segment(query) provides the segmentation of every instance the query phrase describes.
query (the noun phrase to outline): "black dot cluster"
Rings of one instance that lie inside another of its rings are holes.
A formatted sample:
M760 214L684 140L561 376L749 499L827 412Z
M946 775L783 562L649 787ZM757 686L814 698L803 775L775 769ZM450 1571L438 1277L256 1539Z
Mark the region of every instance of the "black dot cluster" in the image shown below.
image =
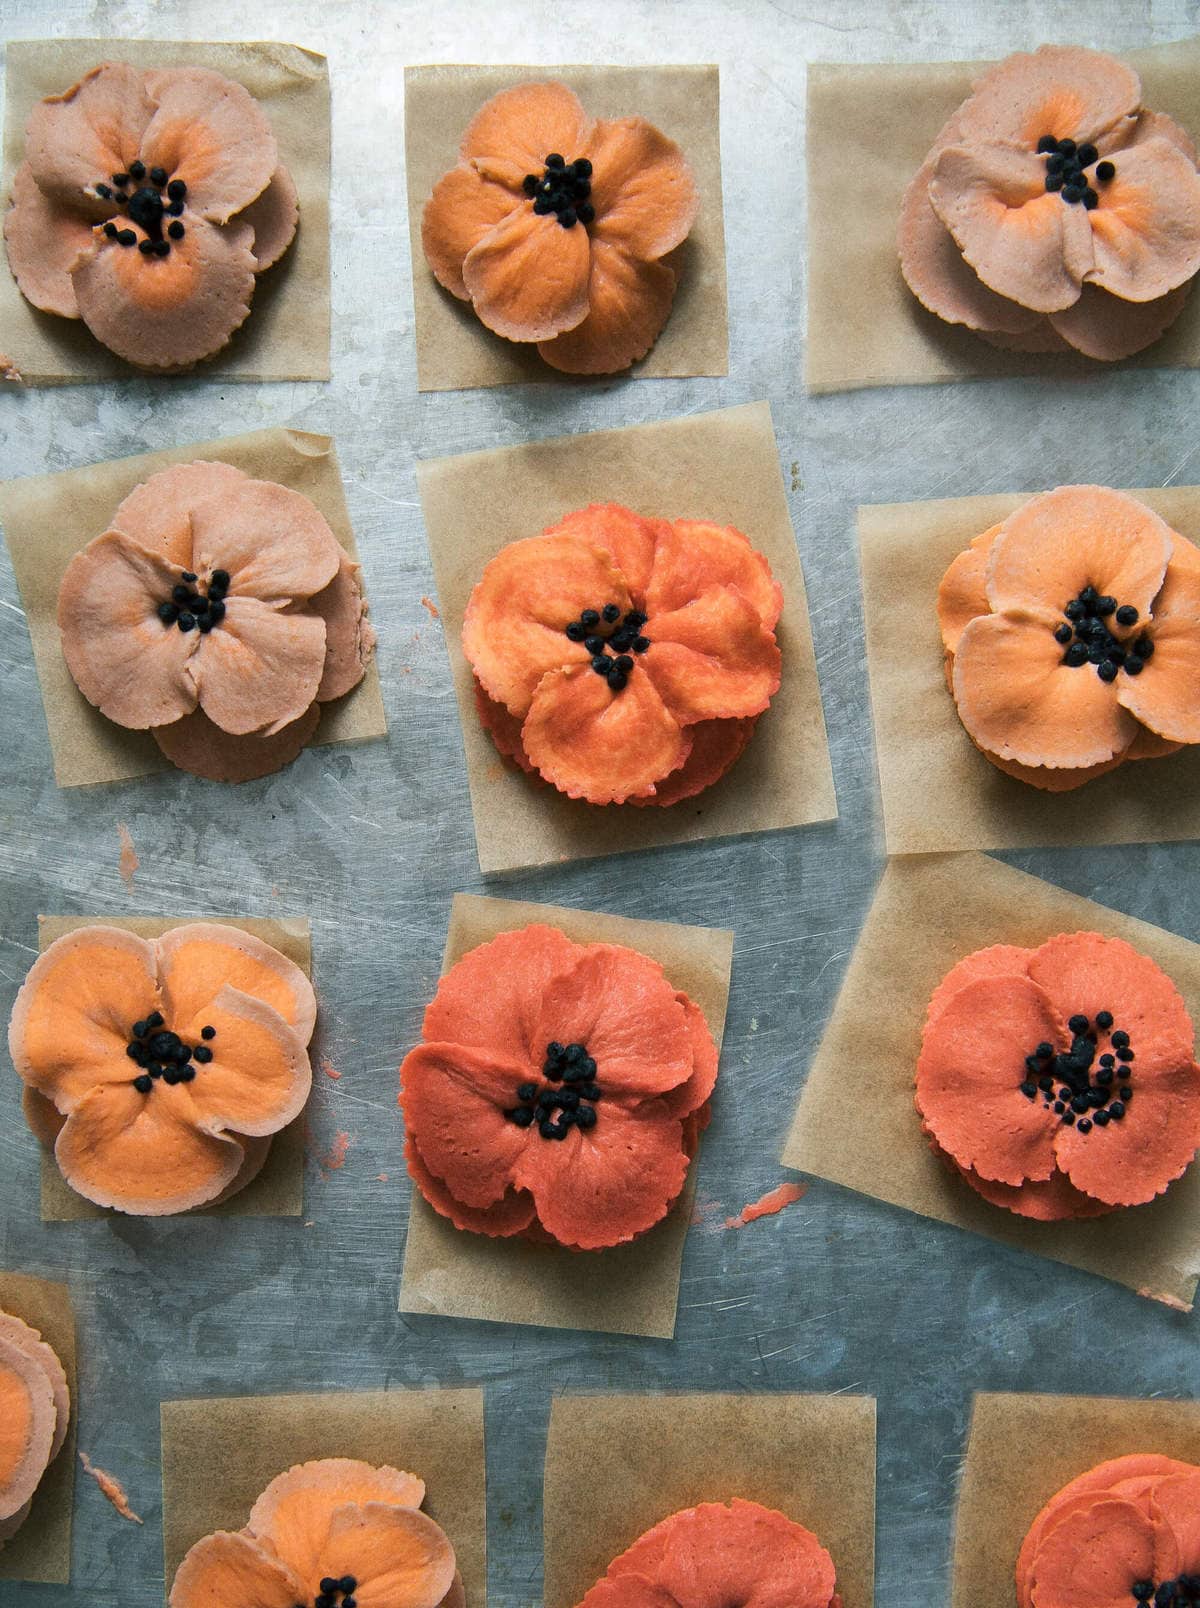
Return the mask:
M206 635L223 619L226 611L225 599L230 585L230 577L227 571L216 568L209 576L206 591L199 590L197 573L189 571L182 571L180 582L173 587L171 598L158 605L157 614L165 627L177 626L179 630L185 633L195 629Z
M518 1105L504 1113L517 1127L530 1128L536 1123L541 1138L549 1140L564 1140L573 1126L585 1131L596 1125L595 1103L602 1098L602 1090L596 1081L597 1065L584 1044L551 1042L547 1047L543 1069L544 1085L532 1081L521 1084L517 1090Z
M533 211L540 215L555 214L561 226L569 228L580 222L586 225L595 219L594 205L590 202L592 165L588 159L582 157L568 164L560 153L551 153L546 157L543 174L526 174L523 183L525 194L533 200Z
M571 641L582 644L591 656L593 672L606 677L609 687L617 693L627 685L628 676L636 664L632 654L642 655L651 645L651 640L642 634L642 629L647 622L647 616L639 610L628 610L622 618L619 606L610 602L601 609L584 609L577 620L568 623L564 632Z
M1128 631L1138 622L1139 612L1133 605L1120 605L1112 596L1100 594L1089 584L1064 606L1065 621L1055 628L1054 637L1065 649L1061 662L1074 668L1092 664L1101 679L1111 683L1122 670L1129 675L1139 675L1155 649L1152 638L1144 631L1135 638L1116 636L1111 628L1110 621Z
M1099 154L1095 146L1089 143L1078 144L1069 138L1059 140L1049 133L1038 139L1037 153L1046 157L1045 187L1047 191L1060 193L1065 203L1082 205L1088 210L1096 209L1101 197L1092 180L1104 185L1112 181L1116 171L1113 162L1098 160ZM1091 179L1087 172L1089 168L1095 169Z
M123 228L113 219L103 224L106 237L125 247L137 246L143 256L160 258L169 255L172 241L178 241L185 236L185 227L179 219L187 192L186 181L177 178L170 179L165 169L157 166L149 169L139 160L131 163L128 171L111 174L111 182L97 181L92 187L96 195L123 210L130 221L143 230L145 236L140 240L133 229Z
M1019 1092L1032 1101L1041 1097L1045 1109L1052 1110L1062 1123L1084 1134L1123 1119L1133 1096L1133 1053L1128 1032L1115 1027L1112 1013L1102 1009L1091 1022L1083 1013L1072 1016L1067 1024L1072 1035L1070 1051L1056 1052L1052 1044L1042 1041L1027 1058ZM1112 1050L1097 1056L1099 1033L1109 1033Z
M140 1093L149 1094L158 1079L171 1086L193 1081L196 1075L196 1067L193 1062L204 1065L212 1061L213 1052L206 1041L189 1047L175 1032L165 1028L165 1020L161 1012L155 1011L148 1018L133 1023L126 1053L140 1069L132 1084ZM216 1030L207 1024L201 1031L201 1040L209 1041L216 1036Z

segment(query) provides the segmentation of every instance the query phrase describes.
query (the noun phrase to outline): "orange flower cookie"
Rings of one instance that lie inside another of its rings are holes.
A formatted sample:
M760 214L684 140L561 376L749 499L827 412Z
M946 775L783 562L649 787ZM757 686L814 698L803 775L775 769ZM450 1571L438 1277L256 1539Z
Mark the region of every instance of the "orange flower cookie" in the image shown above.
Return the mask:
M501 752L569 796L590 802L671 805L710 786L735 763L780 683L781 658L774 631L783 599L767 563L739 530L698 521L645 518L615 503L574 511L540 535L508 544L486 567L464 614L463 649L476 674L478 712Z
M65 1441L70 1417L70 1395L66 1375L56 1354L35 1329L14 1316L0 1311L0 1548L12 1537L30 1513L34 1494L49 1464L57 1457Z
M1069 791L1127 761L1164 757L1200 740L1200 550L1171 530L1157 514L1128 494L1097 486L1068 486L1034 497L1000 524L983 532L949 566L939 588L937 608L951 692L967 734L987 759L1011 776L1048 791Z
M307 1048L315 1024L316 1004L310 981L298 967L268 944L236 928L199 922L182 925L151 941L103 924L81 928L53 942L35 962L17 996L9 1026L9 1049L14 1066L25 1085L25 1111L31 1130L49 1147L70 1188L96 1204L135 1215L165 1215L216 1203L244 1188L263 1167L272 1137L303 1110L312 1084Z
M1061 1489L1035 1519L1022 1545L1016 1568L1017 1608L1078 1608L1084 1604L1105 1608L1190 1608L1200 1601L1200 1467L1155 1453L1127 1455L1098 1465Z
M483 325L510 341L533 344L554 369L584 374L617 372L646 355L669 319L678 273L666 259L688 236L699 204L692 172L679 147L641 117L592 121L570 89L557 82L530 82L499 93L482 107L463 136L458 164L438 181L422 215L422 247L435 278L453 295L472 304Z
M1092 1217L1151 1201L1187 1170L1200 1146L1200 1069L1195 1060L1193 1024L1181 997L1165 972L1122 940L1086 932L1055 936L1034 950L1001 943L970 955L953 967L931 997L916 1074L916 1105L932 1147L986 1200L1022 1216L1043 1220Z
M988 70L943 128L903 198L898 241L902 272L915 297L940 319L975 330L996 345L1028 352L1069 352L1108 362L1126 357L1155 342L1181 312L1200 264L1200 177L1193 140L1169 116L1144 108L1139 75L1114 57L1078 47L1044 46L1032 54L1015 54Z
M214 71L193 67L140 71L122 61L103 62L62 94L48 96L35 106L26 127L25 158L14 178L4 230L9 266L25 299L41 311L85 323L96 339L126 361L146 370L181 371L221 351L249 314L257 275L273 265L290 246L298 223L297 193L265 114L244 87Z
M553 927L535 925L502 935L467 954L444 975L423 1019L423 1042L409 1053L400 1070L408 1170L429 1205L462 1229L501 1238L516 1235L581 1251L598 1250L634 1239L660 1221L680 1194L708 1112L718 1068L718 1051L699 1007L672 986L657 963L634 950L613 944L575 944Z
M754 1502L735 1498L730 1504L706 1503L677 1512L653 1527L610 1564L605 1575L584 1597L580 1608L738 1608L840 1608L833 1560L814 1534L781 1514Z
M199 1540L181 1561L169 1594L169 1608L236 1608L375 1608L465 1608L466 1599L452 1544L439 1526L420 1509L425 1496L425 1482L410 1474L349 1458L330 1458L297 1465L275 1478L255 1502L245 1528L237 1532L218 1531Z
M59 589L58 619L67 666L84 696L110 720L129 729L150 731L165 756L179 768L215 781L244 781L277 771L295 759L318 726L321 704L342 697L362 679L374 648L356 564L352 563L314 503L299 493L221 462L195 462L162 470L134 489L114 513L111 526L71 560Z

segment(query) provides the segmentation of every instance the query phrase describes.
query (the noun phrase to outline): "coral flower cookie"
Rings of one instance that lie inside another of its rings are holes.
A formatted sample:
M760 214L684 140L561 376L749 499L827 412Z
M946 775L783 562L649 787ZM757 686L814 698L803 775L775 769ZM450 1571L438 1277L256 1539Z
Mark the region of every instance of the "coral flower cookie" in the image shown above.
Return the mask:
M245 1528L237 1532L218 1531L199 1540L181 1561L169 1594L170 1608L359 1608L465 1608L465 1597L452 1545L440 1527L420 1509L426 1492L424 1482L411 1474L349 1458L332 1458L300 1464L277 1476L255 1502Z
M70 1395L66 1375L56 1354L35 1329L14 1316L0 1311L0 1547L12 1537L29 1514L34 1494L50 1462L57 1457L65 1441L70 1417Z
M32 1130L49 1146L70 1188L96 1204L136 1215L165 1215L215 1203L245 1186L263 1166L272 1137L302 1111L312 1084L307 1050L317 1005L305 973L271 946L238 929L201 922L182 925L151 941L103 924L81 928L53 942L35 962L17 996L9 1026L9 1048L15 1069L26 1086L26 1112Z
M361 680L374 647L357 570L310 499L280 484L254 479L224 462L193 462L161 471L133 490L114 513L111 526L71 560L59 589L58 619L67 666L84 696L110 720L129 729L150 731L168 760L183 769L212 780L243 781L275 771L294 760L317 727L322 703L341 697Z
M706 1503L677 1512L649 1530L610 1564L604 1577L586 1594L579 1608L839 1608L833 1560L814 1534L777 1511L736 1497L730 1504Z
M700 1008L673 987L657 963L631 949L611 944L575 944L554 927L535 925L500 936L467 954L444 975L423 1022L423 1041L407 1055L400 1072L409 1172L430 1205L460 1228L499 1237L518 1235L579 1250L598 1250L633 1239L662 1219L683 1188L717 1075L718 1053Z
M482 107L463 136L458 164L438 181L422 215L422 244L434 277L453 295L470 303L485 326L510 341L533 344L553 368L574 373L609 373L625 369L649 352L669 317L677 283L677 271L666 259L688 236L699 204L692 172L679 147L644 119L591 120L572 91L558 82L530 82L499 93Z
M48 96L35 106L26 127L25 157L14 178L4 232L10 268L25 299L41 311L85 323L97 340L130 363L147 370L183 370L223 349L248 315L257 275L277 262L292 242L298 219L296 188L279 155L269 120L245 88L216 72L194 67L140 71L122 61L101 63L62 94Z
M1156 341L1182 310L1200 265L1200 179L1193 140L1173 119L1143 106L1141 81L1131 68L1111 56L1076 47L1045 46L1034 53L1013 55L986 72L944 127L904 196L899 231L900 266L915 297L940 319L975 330L996 344L1032 352L1076 351L1103 362L1127 357Z
M1122 940L1083 931L1054 937L1034 950L1002 944L971 954L951 969L930 1000L916 1076L916 1103L934 1151L949 1160L982 1197L1019 1215L1045 1220L1090 1217L1151 1201L1184 1173L1200 1147L1200 1070L1195 1061L1193 1024L1179 992L1156 964Z
M1017 1608L1080 1608L1084 1604L1115 1608L1189 1608L1200 1601L1200 1467L1155 1453L1127 1455L1098 1465L1061 1489L1035 1519L1022 1545L1016 1568Z
M1200 550L1171 530L1155 512L1127 494L1096 486L1066 486L1033 498L1002 523L983 532L952 562L940 585L937 606L949 682L961 721L972 741L994 765L1024 782L1054 792L1073 789L1129 760L1159 758L1200 741Z
M479 713L500 750L568 796L597 804L632 802L667 806L702 791L727 771L745 748L756 720L779 688L781 658L775 635L783 597L766 561L739 530L695 520L645 518L615 503L575 511L538 536L513 542L491 559L471 596L463 625L463 649L475 672Z

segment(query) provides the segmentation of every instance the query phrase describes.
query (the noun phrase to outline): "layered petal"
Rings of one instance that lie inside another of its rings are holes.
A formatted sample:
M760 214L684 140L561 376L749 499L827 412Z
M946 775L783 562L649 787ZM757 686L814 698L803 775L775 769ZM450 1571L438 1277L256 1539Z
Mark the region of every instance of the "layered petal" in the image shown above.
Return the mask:
M1139 1057L1133 1095L1122 1121L1084 1135L1066 1126L1055 1135L1056 1160L1075 1186L1096 1199L1115 1206L1133 1206L1151 1201L1184 1173L1200 1148L1200 1069L1192 1062L1154 1067L1150 1078L1146 1059Z
M263 193L278 168L278 148L268 118L248 91L240 84L213 70L197 67L152 70L144 75L145 91L155 110L144 131L139 154L148 168L161 167L173 178L186 182L188 209L216 223L224 224Z
M502 159L521 169L522 173L542 172L547 155L558 153L568 162L582 154L593 127L577 97L561 82L527 82L498 93L484 105L467 128L460 148L463 159Z
M502 934L465 954L440 978L434 999L426 1009L421 1032L427 1040L441 1040L496 1053L500 1057L522 1064L527 1074L541 1067L549 1040L538 1040L543 997L557 975L573 967L578 948L557 928L536 924ZM503 989L496 989L496 978L504 978Z
M296 1465L275 1477L253 1504L246 1529L257 1541L266 1543L293 1574L306 1584L319 1581L321 1558L335 1513L349 1504L383 1503L408 1508L419 1508L425 1497L425 1482L412 1474L350 1458L328 1458Z
M455 1554L445 1534L430 1517L413 1508L369 1502L337 1508L331 1519L328 1536L320 1556L318 1579L326 1575L337 1578L348 1575L358 1581L353 1595L362 1608L437 1608L455 1581Z
M81 254L93 245L92 224L45 195L35 181L28 161L17 168L4 221L4 238L9 266L22 294L36 309L70 319L78 319L79 311L70 271Z
M1055 768L1025 765L1006 759L980 748L986 760L1005 774L1026 784L1051 793L1063 793L1075 790L1118 767L1131 755L1129 749L1095 765L1073 768Z
M562 228L555 213L537 215L527 203L500 220L467 252L462 269L464 286L482 323L499 335L517 342L543 342L581 323L589 311L591 244L585 227Z
M0 1337L21 1351L34 1362L45 1377L50 1387L55 1415L54 1430L49 1455L50 1460L57 1456L65 1441L70 1418L70 1390L65 1371L56 1353L41 1337L40 1332L16 1316L0 1311Z
M983 977L1028 977L1028 964L1035 951L1029 948L1007 944L997 944L971 953L955 964L934 991L927 1007L926 1024L932 1024L950 1000L965 986Z
M1016 1187L983 1178L972 1169L956 1167L961 1175L976 1193L993 1205L1034 1221L1081 1221L1105 1215L1118 1208L1096 1200L1075 1187L1065 1173L1056 1169L1048 1180L1027 1181Z
M833 1559L813 1534L776 1511L736 1498L727 1506L711 1503L684 1510L663 1523L662 1558L653 1576L682 1608L718 1608L727 1603L745 1604L745 1608L829 1608L837 1584ZM627 1578L623 1570L616 1578Z
M326 629L326 657L316 699L321 702L331 701L344 696L360 683L373 656L376 640L375 633L367 618L367 605L362 591L360 566L342 551L337 572L331 582L309 599L309 607L324 620Z
M110 61L98 65L64 93L45 97L32 108L26 127L25 153L34 178L45 196L82 216L108 217L114 209L94 193L96 183L109 183L115 173L126 171L138 154L140 140L153 109L144 92L142 73L127 63Z
M781 656L773 634L763 628L757 609L739 593L726 587L714 586L705 590L692 602L669 613L654 617L647 628L652 644L639 663L676 719L685 724L704 719L754 716L764 711L781 683Z
M647 611L658 628L660 616L684 608L712 587L732 588L753 606L765 631L772 631L782 611L783 593L766 560L739 529L698 520L678 519L663 528L655 546L653 570L646 592Z
M1154 1530L1149 1520L1131 1502L1101 1498L1089 1506L1069 1512L1042 1540L1032 1564L1032 1601L1036 1608L1129 1608L1133 1582L1154 1578Z
M490 698L476 677L473 684L476 708L480 721L492 739L498 751L503 757L512 761L527 775L536 776L536 772L524 751L522 736L522 720L509 712L506 706Z
M314 703L323 674L325 658L325 624L318 616L282 612L253 597L230 595L222 623L208 635L191 668L198 698L206 716L225 731L238 735L260 732L270 736L298 720Z
M9 1519L29 1502L50 1459L58 1411L48 1377L36 1358L12 1340L0 1334L0 1521Z
M1142 725L1165 741L1192 744L1200 742L1200 563L1172 562L1167 569L1165 581L1153 608L1153 622L1150 631L1155 650L1138 677L1120 676L1117 699Z
M678 992L675 997L684 1010L693 1061L692 1072L686 1081L668 1090L662 1097L665 1108L673 1115L682 1120L700 1109L711 1096L717 1080L719 1064L719 1053L705 1017L699 1006L684 994Z
M621 575L633 603L645 612L646 595L655 561L658 544L670 535L671 527L667 520L645 517L620 504L604 503L573 511L547 530L546 535L566 535L604 554Z
M505 1111L517 1106L517 1089L531 1077L527 1063L460 1044L432 1041L416 1046L401 1065L401 1103L407 1126L416 1134L422 1159L430 1170L449 1185L454 1196L468 1206L486 1208L501 1200L515 1181L515 1168L529 1141L529 1133L505 1119Z
M311 1068L302 1039L271 1006L227 986L204 1009L205 1023L217 1031L210 1046L214 1059L197 1067L197 1077L183 1087L190 1106L190 1120L207 1131L243 1133L251 1137L272 1136L301 1113L311 1090ZM199 1040L198 1020L181 1035L187 1040Z
M595 209L594 240L612 245L631 257L652 262L672 251L686 239L695 220L699 199L692 170L679 146L643 118L634 116L613 121L597 120L586 151L593 164L590 199Z
M296 720L269 735L256 732L234 736L218 726L200 709L169 725L153 728L151 734L164 755L175 767L207 780L225 783L246 782L278 772L292 763L315 734L320 720L320 706L314 703Z
M938 620L945 652L954 654L962 633L972 620L990 612L986 584L988 563L991 547L1002 526L997 523L971 542L970 546L956 557L946 571L939 586L937 601Z
M1049 315L1053 330L1078 352L1099 361L1117 361L1140 352L1160 338L1181 313L1192 289L1190 281L1154 300L1138 302L1123 299L1089 283L1084 284L1078 301L1063 311Z
M1159 1579L1174 1579L1183 1574L1194 1574L1200 1561L1200 1468L1185 1474L1156 1481L1151 1496L1151 1511L1155 1525L1156 1545L1156 1574Z
M486 178L472 165L460 164L446 173L435 186L422 214L421 233L423 251L434 276L443 287L460 299L469 300L469 294L463 279L463 263L469 252L499 223L523 203L504 186Z
M586 289L587 315L550 339L538 338L538 352L542 358L558 371L581 374L616 373L648 354L669 318L676 288L675 270L660 261L644 261L619 246L598 238L592 241ZM582 232L578 226L562 232L571 235Z
M664 1587L637 1573L629 1572L613 1578L605 1577L592 1586L581 1601L579 1608L679 1608L676 1598Z
M1106 131L1120 127L1139 110L1142 93L1140 79L1133 69L1110 55L1076 46L1044 45L1033 53L1015 53L985 72L956 116L963 139L1010 140L1033 147L1043 135L1095 143Z
M446 1218L462 1231L486 1234L490 1237L511 1237L522 1235L535 1222L536 1210L532 1197L527 1192L510 1189L494 1204L486 1208L469 1207L457 1199L445 1182L434 1175L425 1163L410 1132L406 1135L405 1154L407 1170L426 1202L440 1215Z
M289 170L281 164L276 169L269 183L259 196L240 212L239 221L250 226L254 233L252 248L258 273L262 273L275 264L286 252L295 236L299 220L298 191Z
M240 1608L295 1608L307 1595L305 1584L271 1551L247 1534L218 1531L202 1538L186 1554L177 1571L169 1595L169 1608L212 1608L219 1604L238 1604Z
M194 552L191 517L193 509L210 500L218 506L245 483L249 476L233 465L218 461L197 460L162 469L134 488L119 505L112 519L112 526L182 571L193 569Z
M1099 188L1099 204L1090 214L1095 262L1088 279L1113 295L1138 303L1155 301L1192 278L1200 267L1200 176L1193 161L1169 140L1154 135L1115 155L1115 176Z
M634 796L625 802L636 807L668 807L696 796L720 780L733 766L747 747L757 722L757 717L741 719L718 719L696 722L688 726L685 734L691 741L691 749L683 765L655 784L653 794Z
M213 922L190 922L171 929L155 942L165 1007L183 1038L195 1037L206 1022L205 1012L227 987L268 1004L306 1045L315 1027L316 1003L312 984L302 969L275 948L247 931Z
M220 487L215 481L208 495L197 495L191 506L194 565L201 573L223 568L230 576L234 598L254 598L270 603L286 603L313 595L329 585L336 576L345 553L317 506L307 497L277 482L243 477L238 483L226 482L223 476Z

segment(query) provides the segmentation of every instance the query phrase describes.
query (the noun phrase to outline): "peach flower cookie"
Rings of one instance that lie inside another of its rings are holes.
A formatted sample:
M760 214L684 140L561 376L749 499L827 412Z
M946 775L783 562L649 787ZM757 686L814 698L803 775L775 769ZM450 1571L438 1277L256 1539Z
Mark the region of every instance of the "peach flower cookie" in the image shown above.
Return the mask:
M437 182L422 214L422 246L431 271L446 291L470 304L485 327L509 341L532 344L551 367L576 374L610 373L625 369L649 352L670 316L678 269L665 259L688 237L699 204L691 168L677 145L641 117L593 121L570 90L557 82L529 82L499 93L482 107L464 133L457 165Z
M733 766L781 682L781 657L775 634L783 597L766 560L738 529L697 520L647 518L617 504L595 504L567 515L540 535L510 543L489 562L471 595L463 623L463 650L474 671L479 716L502 754L570 797L594 804L623 803L668 806L708 788Z
M297 1465L276 1477L257 1500L242 1531L217 1531L196 1542L179 1565L169 1595L170 1608L357 1608L440 1608L465 1608L466 1598L453 1546L441 1528L420 1509L425 1497L425 1482L411 1474L349 1458L330 1458Z
M13 1537L30 1512L35 1492L50 1463L57 1457L65 1441L70 1417L70 1395L66 1375L56 1354L36 1330L17 1317L0 1310L0 1546Z
M1061 487L1033 498L1001 523L981 533L949 566L939 587L937 609L950 688L963 726L983 755L1004 772L1045 791L1070 791L1128 761L1166 757L1200 740L1200 550L1171 530L1157 514L1127 493L1087 485Z
M619 944L575 944L556 928L536 924L498 937L468 953L443 976L423 1021L423 1042L409 1053L400 1070L408 1170L432 1208L463 1230L592 1252L632 1240L662 1220L681 1192L709 1110L718 1067L718 1051L700 1008L673 987L656 961Z
M650 1529L609 1565L605 1575L584 1597L579 1608L840 1608L833 1559L814 1534L782 1514L751 1501L735 1498L730 1504L706 1503L675 1513Z
M257 276L285 254L297 229L296 187L281 161L268 118L243 86L213 71L197 67L139 70L119 60L98 65L67 90L39 101L27 122L24 159L14 177L4 229L9 267L25 299L42 312L84 322L97 340L135 367L163 372L186 369L222 350L249 314Z
M1077 1608L1086 1603L1111 1608L1191 1608L1200 1602L1200 1467L1156 1453L1126 1455L1097 1466L1065 1485L1038 1514L1025 1539L1016 1564L1017 1608Z
M938 318L976 331L993 344L1028 352L1077 352L1102 362L1125 358L1155 342L1182 311L1200 264L1200 175L1190 134L1164 114L1144 107L1138 73L1112 56L1074 46L1044 46L1032 54L1016 53L985 72L941 132L904 195L898 237L901 270L915 297Z
M930 999L916 1075L916 1103L929 1144L986 1200L1019 1215L1047 1221L1091 1217L1151 1201L1184 1174L1200 1148L1200 1069L1195 1060L1193 1024L1180 994L1160 967L1122 940L1084 932L1053 937L1036 949L1001 944L971 954L951 969Z
M245 781L279 770L295 759L317 728L321 704L342 697L362 679L375 647L356 564L351 561L315 505L301 494L274 482L256 480L227 463L199 461L162 470L134 489L114 512L111 527L70 560L59 590L58 619L66 663L82 694L110 720L129 729L150 731L167 759L180 768L212 781Z
M166 1215L217 1203L242 1189L263 1167L272 1137L301 1113L312 1085L307 1047L315 1025L316 1001L307 976L280 952L245 931L211 922L184 923L152 941L104 924L84 927L55 940L35 962L16 998L9 1028L10 1055L24 1086L28 1126L52 1152L67 1185L95 1204L135 1215Z

